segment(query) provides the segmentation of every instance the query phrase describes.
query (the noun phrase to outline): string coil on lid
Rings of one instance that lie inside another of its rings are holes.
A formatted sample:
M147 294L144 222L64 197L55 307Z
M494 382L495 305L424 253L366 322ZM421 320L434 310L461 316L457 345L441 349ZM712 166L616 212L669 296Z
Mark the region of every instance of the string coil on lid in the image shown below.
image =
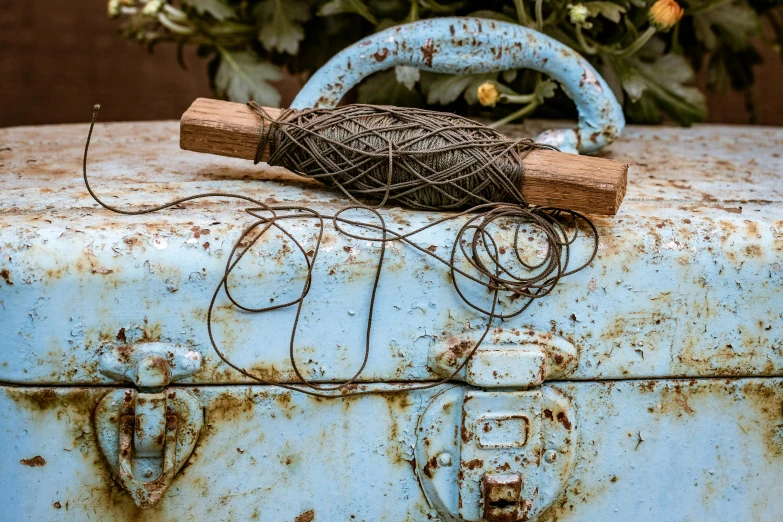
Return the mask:
M387 245L395 243L413 249L435 265L449 271L454 288L464 304L481 315L484 323L477 333L475 342L452 374L439 380L401 387L394 391L407 391L431 388L451 380L463 369L498 321L521 315L535 300L550 294L562 278L582 270L592 262L598 252L598 231L590 220L578 212L556 208L526 207L524 201L516 204L493 202L477 205L457 213L447 213L418 228L402 232L387 225L383 212L358 202L326 214L315 209L295 204L268 204L246 194L219 192L202 193L180 197L164 203L140 209L125 209L103 202L92 189L87 175L87 156L98 109L96 105L85 145L82 169L86 189L98 204L110 211L131 216L148 214L204 198L230 199L246 204L245 212L254 218L244 229L231 248L207 308L206 326L211 346L221 361L244 376L262 384L271 384L318 397L342 397L372 393L394 393L357 389L355 385L367 365L372 348L373 314L387 256ZM323 281L317 274L326 226L330 223L335 234L379 245L377 261L369 288L368 311L362 363L348 380L328 384L310 381L297 363L296 338L302 314L313 286ZM269 380L233 362L223 349L214 331L214 314L221 291L234 308L250 313L265 313L287 308L294 308L294 318L289 339L289 358L292 370L301 384L288 384ZM286 302L257 307L239 300L232 292L231 275L245 256L258 244L270 243L276 233L292 243L291 256L301 256L305 278L300 293ZM459 228L448 251L444 256L415 241L415 236L432 228L453 223ZM391 199L398 166L395 155L387 153L387 180L381 204ZM580 260L575 260L571 250L581 231L586 237L586 245ZM330 144L332 139L314 138L309 130L297 136ZM354 147L341 148L334 144L333 153L338 157ZM342 173L336 173L340 183L352 184L352 178L341 178ZM369 219L361 219L353 214L357 211L367 212ZM369 160L363 169L380 168ZM393 195L401 198L407 191L402 189ZM284 121L275 121L283 129L288 129ZM421 190L408 189L409 194L421 194ZM309 237L301 237L302 230L309 230ZM309 221L313 226L301 227L303 221ZM461 180L448 188L459 186ZM354 200L353 193L345 192Z
M413 108L354 104L327 109L286 110L277 118L272 118L263 107L252 101L247 104L261 117L261 130L255 161L259 162L264 150L269 150L269 165L284 167L303 176L340 188L351 200L368 199L380 202L379 206L392 202L412 208L432 210L457 210L488 203L509 203L527 206L521 190L524 174L523 158L535 148L557 149L525 139L511 139L485 125L454 114Z

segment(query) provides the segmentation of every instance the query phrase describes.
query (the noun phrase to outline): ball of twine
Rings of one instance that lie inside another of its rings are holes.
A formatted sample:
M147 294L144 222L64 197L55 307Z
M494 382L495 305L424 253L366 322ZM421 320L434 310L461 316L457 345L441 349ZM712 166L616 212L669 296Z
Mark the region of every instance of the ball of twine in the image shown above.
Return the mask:
M524 175L523 158L535 148L553 148L527 139L511 139L485 125L454 114L413 108L356 104L327 109L286 110L277 118L272 118L265 109L254 102L248 102L249 106L261 116L262 125L255 162L260 161L261 151L269 149L268 164L284 167L301 175L339 188L355 202L368 199L378 201L380 206L392 202L415 209L440 210L457 210L488 203L509 203L527 206L521 191Z

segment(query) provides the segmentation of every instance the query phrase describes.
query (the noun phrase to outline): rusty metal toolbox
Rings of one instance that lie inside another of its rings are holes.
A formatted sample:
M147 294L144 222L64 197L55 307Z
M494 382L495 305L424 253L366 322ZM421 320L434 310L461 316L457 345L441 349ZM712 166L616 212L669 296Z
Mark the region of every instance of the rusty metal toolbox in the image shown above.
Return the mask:
M409 382L436 381L448 368L451 354L480 327L481 319L458 300L445 272L411 249L390 247L375 309L378 323L360 389L403 391L338 399L315 398L275 386L256 385L221 362L209 344L204 315L231 249L249 218L238 206L219 199L203 200L157 214L134 217L116 215L99 208L83 188L79 170L86 125L0 129L0 220L0 381L0 487L2 520L424 521L581 520L782 520L783 500L774 492L783 472L783 130L699 125L691 129L632 127L605 154L631 163L627 198L617 217L594 219L601 233L598 256L590 267L561 281L553 294L493 331L460 379L428 390L404 391ZM98 124L89 162L96 189L106 201L135 208L202 191L247 192L260 199L336 208L344 203L339 194L276 169L178 150L176 123ZM378 246L327 232L315 271L317 289L305 305L297 336L296 357L308 378L325 381L349 378L361 363L368 295ZM221 296L212 328L229 359L276 383L296 382L287 357L293 309L258 315L238 312ZM251 297L301 286L302 274L285 256L280 241L261 244L234 286ZM425 223L433 214L392 208L382 213L400 228ZM453 232L433 230L421 242L448 249ZM529 135L533 129L513 128L510 134Z

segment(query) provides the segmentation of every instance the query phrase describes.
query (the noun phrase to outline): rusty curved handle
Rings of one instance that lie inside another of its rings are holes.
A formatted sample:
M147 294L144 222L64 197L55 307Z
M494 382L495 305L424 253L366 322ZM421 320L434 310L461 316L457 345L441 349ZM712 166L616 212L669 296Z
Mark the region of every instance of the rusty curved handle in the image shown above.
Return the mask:
M536 137L538 141L548 143L568 152L593 153L610 143L619 135L625 124L622 109L606 82L582 56L563 44L539 32L511 23L479 18L448 17L418 21L386 29L341 51L315 73L293 101L291 108L334 107L348 90L368 75L398 65L412 66L428 71L459 74L483 73L524 68L534 69L550 76L560 83L565 92L575 102L579 115L578 128L547 131Z

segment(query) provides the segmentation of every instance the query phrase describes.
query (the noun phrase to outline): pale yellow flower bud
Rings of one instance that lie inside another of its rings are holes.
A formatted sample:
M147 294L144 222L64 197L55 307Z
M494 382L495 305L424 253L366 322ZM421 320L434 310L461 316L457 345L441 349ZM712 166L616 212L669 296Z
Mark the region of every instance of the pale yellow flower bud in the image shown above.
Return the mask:
M577 25L584 24L587 20L590 14L589 9L582 3L574 5L569 6L569 16L571 23Z
M149 0L145 5L142 10L142 14L146 16L153 16L157 14L163 7L166 1L162 0Z
M477 92L478 101L484 106L491 107L495 106L500 96L500 93L495 84L491 82L484 82L478 87Z
M657 0L649 10L648 17L652 25L657 29L661 31L667 31L680 21L683 16L684 12L683 8L674 0Z
M109 0L107 6L108 17L112 18L116 17L121 14L121 5L120 0Z

